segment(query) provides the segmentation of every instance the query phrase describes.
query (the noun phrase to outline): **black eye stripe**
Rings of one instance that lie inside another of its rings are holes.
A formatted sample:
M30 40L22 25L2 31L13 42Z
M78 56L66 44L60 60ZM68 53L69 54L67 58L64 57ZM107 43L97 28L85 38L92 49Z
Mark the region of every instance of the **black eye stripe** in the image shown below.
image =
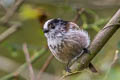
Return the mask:
M51 23L49 23L48 26L49 29L54 29L55 28L55 24Z
M51 28L54 29L55 27L56 26L52 25Z

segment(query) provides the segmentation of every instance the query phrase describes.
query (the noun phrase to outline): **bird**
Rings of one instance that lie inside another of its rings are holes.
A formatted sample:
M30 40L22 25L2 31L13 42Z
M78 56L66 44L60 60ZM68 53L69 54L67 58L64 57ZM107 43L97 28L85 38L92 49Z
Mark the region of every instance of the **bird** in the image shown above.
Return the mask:
M90 38L88 32L84 30L79 28L79 26L75 23L71 21L67 21L60 18L54 18L56 19L51 19L47 20L43 26L43 31L45 36L47 40L48 46L51 52L55 57L57 60L65 64L66 64L66 70L67 72L71 72L70 67L72 63L76 61L85 53L89 53L88 46L89 48L90 42ZM93 65L91 64L93 63L89 63L89 68L90 68L92 72L97 72L97 71Z

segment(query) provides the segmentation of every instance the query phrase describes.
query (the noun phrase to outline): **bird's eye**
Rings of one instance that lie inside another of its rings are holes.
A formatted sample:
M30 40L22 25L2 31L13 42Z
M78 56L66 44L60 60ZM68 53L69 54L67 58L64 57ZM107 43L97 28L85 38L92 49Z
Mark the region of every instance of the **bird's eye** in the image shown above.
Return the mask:
M55 26L53 25L52 24L51 29L55 29Z
M52 23L48 25L50 27L48 28L54 29L55 27L56 26Z

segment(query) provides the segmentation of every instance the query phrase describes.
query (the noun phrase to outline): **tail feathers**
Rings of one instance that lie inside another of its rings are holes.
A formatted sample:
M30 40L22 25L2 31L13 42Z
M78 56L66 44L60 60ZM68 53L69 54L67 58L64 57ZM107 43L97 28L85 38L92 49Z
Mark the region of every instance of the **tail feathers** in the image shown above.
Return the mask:
M92 63L89 63L88 68L89 66L89 68L92 72L97 73L98 72L95 67L94 67Z

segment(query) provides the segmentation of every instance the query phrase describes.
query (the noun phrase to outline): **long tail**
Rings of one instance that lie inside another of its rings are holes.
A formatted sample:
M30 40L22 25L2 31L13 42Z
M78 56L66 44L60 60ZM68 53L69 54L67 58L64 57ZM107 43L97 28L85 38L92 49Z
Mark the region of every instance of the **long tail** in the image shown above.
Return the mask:
M89 63L88 68L89 66L89 68L92 72L97 73L98 72L95 67L94 67L92 63Z

